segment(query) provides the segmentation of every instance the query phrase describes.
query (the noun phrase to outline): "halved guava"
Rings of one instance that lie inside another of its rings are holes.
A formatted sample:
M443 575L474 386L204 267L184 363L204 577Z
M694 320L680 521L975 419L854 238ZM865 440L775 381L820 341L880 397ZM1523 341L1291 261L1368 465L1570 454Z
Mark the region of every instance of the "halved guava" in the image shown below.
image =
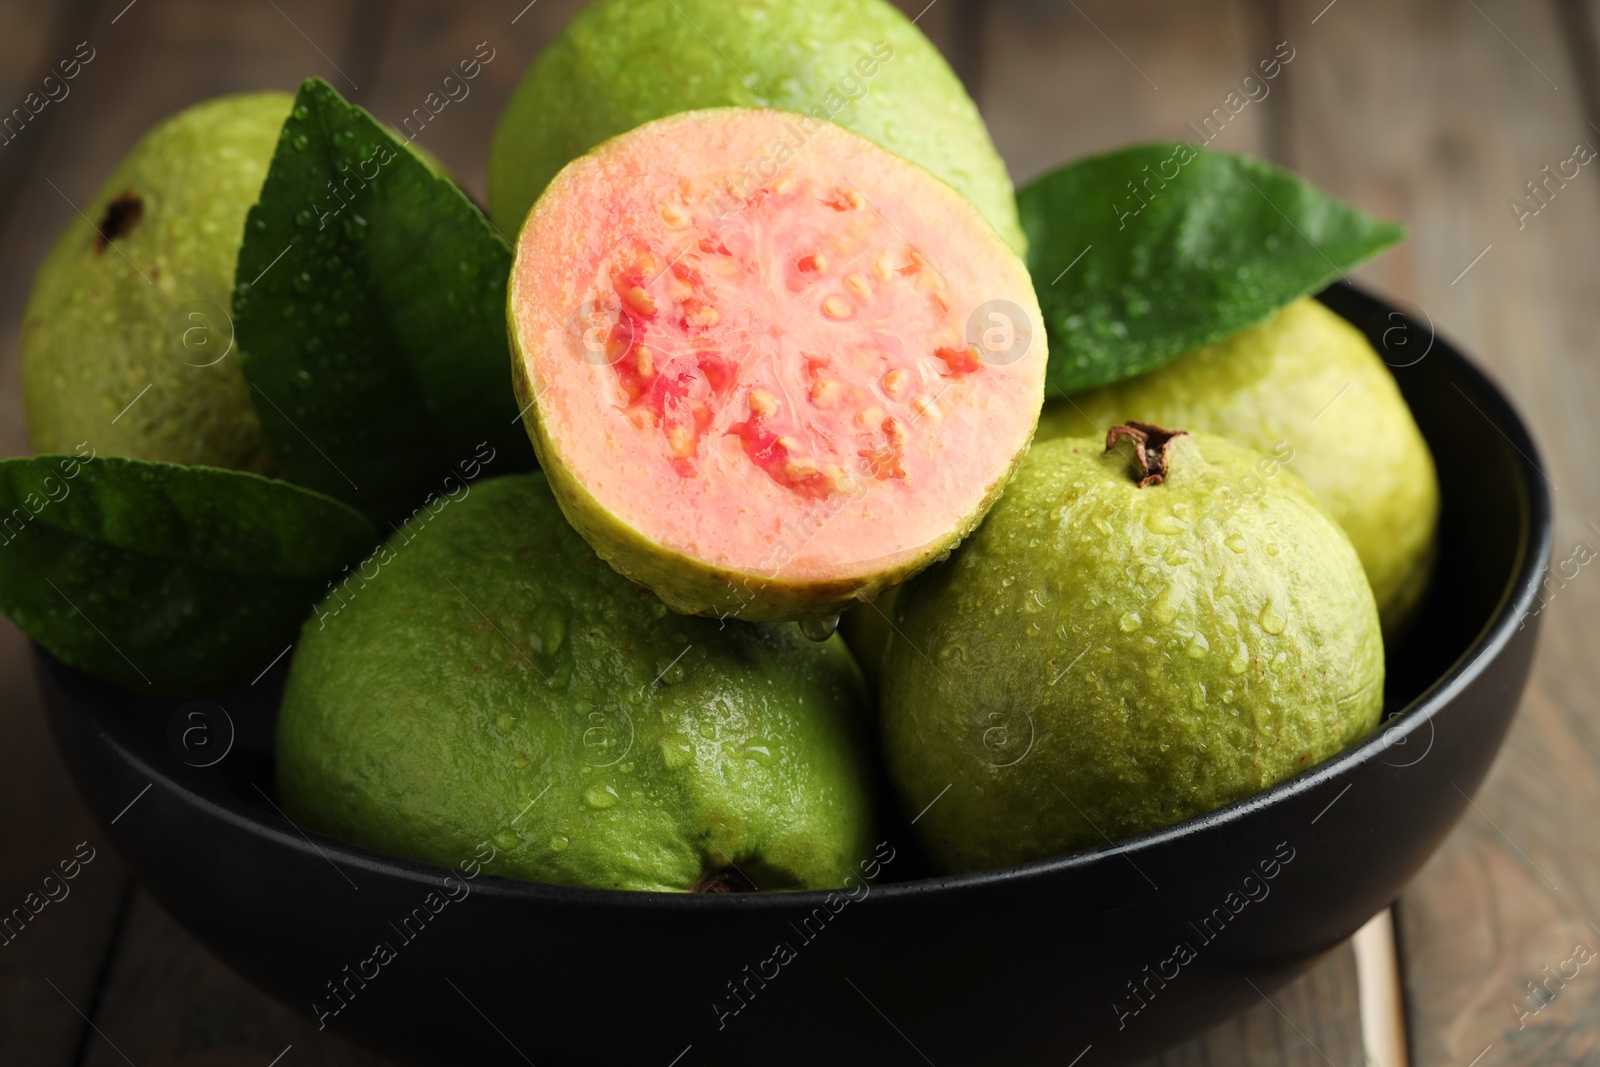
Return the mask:
M966 200L930 173L839 127L778 111L729 108L684 113L645 124L564 167L535 206L520 235L508 293L515 378L530 434L565 515L605 560L680 612L765 620L823 618L900 582L951 550L995 501L1031 440L1042 398L1047 345L1027 269Z

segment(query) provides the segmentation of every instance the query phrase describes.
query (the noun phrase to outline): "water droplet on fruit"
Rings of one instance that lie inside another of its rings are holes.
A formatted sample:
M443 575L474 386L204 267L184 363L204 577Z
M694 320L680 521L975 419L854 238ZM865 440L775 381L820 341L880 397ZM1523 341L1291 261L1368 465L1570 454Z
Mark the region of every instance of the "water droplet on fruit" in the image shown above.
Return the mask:
M313 281L312 275L309 272L303 271L295 275L292 282L292 285L296 292L304 293L309 292L312 287Z
M681 735L673 734L661 739L659 743L664 765L669 769L680 769L694 760L695 749L691 741Z
M1231 674L1238 675L1243 674L1248 667L1249 657L1247 646L1242 641L1238 644L1235 652L1229 661L1228 668Z
M1191 639L1186 649L1186 653L1189 658L1197 660L1203 660L1209 655L1210 647L1208 642L1203 634L1196 632Z
M554 852L560 852L569 847L570 841L565 835L558 834L551 837L549 843L549 848Z
M710 722L701 722L698 727L698 732L700 736L708 740L713 740L716 736L716 728L714 724Z
M1182 533L1188 528L1186 523L1168 512L1159 512L1151 515L1147 518L1146 525L1152 532L1165 535L1170 535Z
M1119 621L1119 628L1126 633L1130 633L1140 628L1142 624L1142 620L1140 616L1137 612L1127 612L1122 615Z
M590 807L603 810L613 807L619 802L620 798L614 789L610 786L597 783L584 790L583 799Z
M305 151L309 146L309 138L304 134L296 134L293 138L291 143L296 151Z
M308 209L303 208L296 213L295 220L296 225L303 227L309 226L314 219L312 212Z
M1225 543L1233 552L1241 554L1245 552L1247 548L1247 544L1243 538L1237 535L1232 535L1226 539Z
M1269 602L1262 610L1259 619L1260 625L1265 632L1272 635L1278 635L1284 631L1286 624L1285 618L1276 611L1273 604Z
M681 682L686 676L680 660L661 658L656 663L657 672L656 681L660 684L670 686Z
M1178 611L1178 594L1175 586L1169 584L1155 602L1152 609L1152 613L1156 622L1161 625L1171 624L1176 618Z
M755 739L745 745L741 753L744 758L751 760L763 766L771 766L775 759L772 745L763 739Z
M496 724L502 733L509 733L513 728L516 722L515 717L509 713L503 713L496 719Z
M309 117L309 109L303 104L297 104L293 109L293 116L296 120L303 121Z
M533 621L533 628L543 654L553 656L560 650L566 636L568 621L566 615L558 608L549 604L544 604L536 611Z
M840 616L836 614L819 619L809 619L801 621L799 625L802 633L809 639L813 641L825 641L832 636L837 629Z
M512 850L521 844L521 839L516 833L510 830L501 830L492 835L492 839L497 848L504 851Z

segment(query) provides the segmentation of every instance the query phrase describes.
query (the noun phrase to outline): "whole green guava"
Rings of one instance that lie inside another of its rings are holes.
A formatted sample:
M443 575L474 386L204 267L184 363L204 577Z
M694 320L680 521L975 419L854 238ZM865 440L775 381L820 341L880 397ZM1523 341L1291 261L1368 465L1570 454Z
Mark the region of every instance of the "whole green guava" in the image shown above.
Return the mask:
M360 844L446 866L477 858L491 874L556 883L641 890L736 890L838 887L871 850L872 808L865 747L865 694L859 670L839 638L813 644L793 626L681 617L603 563L562 517L542 474L483 480L411 520L318 607L296 650L277 728L277 769L283 805L297 822Z
M32 445L41 453L67 453L86 441L101 454L271 473L275 465L253 409L234 343L230 312L235 266L248 209L257 200L293 97L281 92L220 97L186 109L149 130L60 237L39 269L25 314L21 337L24 406Z
M654 119L684 111L729 106L779 109L810 117L796 124L801 134L820 120L839 124L928 169L967 197L1009 245L1020 252L1026 247L1008 175L976 107L945 60L917 28L885 0L742 0L738 4L719 0L602 0L583 9L530 67L497 124L489 163L488 190L491 217L508 233L515 233L543 189L563 166L608 139ZM771 179L775 172L756 174L757 182ZM766 165L758 158L750 159L751 169Z
M1027 861L1166 826L1257 792L1325 759L1375 727L1382 707L1383 650L1375 604L1349 540L1309 491L1281 465L1218 436L1178 434L1134 424L1135 447L1079 437L1036 444L984 525L948 559L900 588L884 668L881 714L888 767L907 813L924 812L914 826L935 861L950 870L973 870Z
M1388 368L1360 331L1317 301L1307 298L1290 305L1268 321L1215 344L1199 348L1150 373L1045 405L1036 437L1040 440L1105 432L1115 422L1134 419L1218 433L1261 452L1292 457L1288 465L1318 496L1351 538L1374 592L1386 635L1402 634L1423 596L1432 570L1439 501L1436 473L1430 451Z

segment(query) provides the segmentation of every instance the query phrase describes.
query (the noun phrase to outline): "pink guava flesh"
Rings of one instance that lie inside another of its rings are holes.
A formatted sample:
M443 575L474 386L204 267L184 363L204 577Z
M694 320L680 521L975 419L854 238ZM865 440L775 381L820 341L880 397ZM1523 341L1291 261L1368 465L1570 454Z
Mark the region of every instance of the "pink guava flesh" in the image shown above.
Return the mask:
M519 383L536 447L572 522L616 568L655 589L673 608L704 613L727 609L726 585L737 586L745 618L808 617L872 596L948 551L992 503L1031 438L1042 396L1045 345L1027 271L969 204L927 172L837 127L775 111L720 109L665 118L608 142L564 169L535 207L519 239L509 300Z

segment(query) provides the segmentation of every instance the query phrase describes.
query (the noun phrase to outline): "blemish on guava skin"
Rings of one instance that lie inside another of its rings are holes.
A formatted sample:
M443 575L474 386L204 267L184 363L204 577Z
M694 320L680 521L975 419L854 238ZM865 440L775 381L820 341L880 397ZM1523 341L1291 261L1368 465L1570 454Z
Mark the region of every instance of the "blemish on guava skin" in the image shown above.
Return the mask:
M103 253L109 243L131 232L142 218L144 207L141 196L129 189L108 203L97 227L96 253Z

